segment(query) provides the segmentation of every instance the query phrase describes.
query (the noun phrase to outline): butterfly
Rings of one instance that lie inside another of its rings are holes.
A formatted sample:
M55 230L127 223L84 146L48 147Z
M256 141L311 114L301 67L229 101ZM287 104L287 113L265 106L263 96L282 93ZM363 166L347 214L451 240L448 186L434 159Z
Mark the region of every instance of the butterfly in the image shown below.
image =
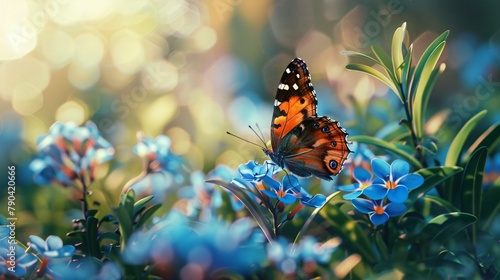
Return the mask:
M346 131L340 126L338 122L325 116L317 116L317 98L306 63L301 58L295 58L287 66L281 78L274 103L274 108L271 126L271 149L263 149L264 153L277 165L301 177L307 177L312 175L325 180L331 180L333 175L337 175L341 170L344 162L351 151L348 146L347 135Z

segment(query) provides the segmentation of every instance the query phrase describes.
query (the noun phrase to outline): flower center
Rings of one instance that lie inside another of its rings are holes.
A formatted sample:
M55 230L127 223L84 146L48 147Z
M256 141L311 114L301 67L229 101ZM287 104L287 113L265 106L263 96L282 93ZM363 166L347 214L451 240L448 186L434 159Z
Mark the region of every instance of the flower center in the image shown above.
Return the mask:
M383 214L384 212L384 208L382 206L376 205L374 207L374 212L379 215Z
M363 181L365 182L360 182L359 188L363 190L364 189L372 184L372 182L370 181Z
M397 185L395 182L391 181L387 181L385 185L386 188L389 189L394 189L398 186Z

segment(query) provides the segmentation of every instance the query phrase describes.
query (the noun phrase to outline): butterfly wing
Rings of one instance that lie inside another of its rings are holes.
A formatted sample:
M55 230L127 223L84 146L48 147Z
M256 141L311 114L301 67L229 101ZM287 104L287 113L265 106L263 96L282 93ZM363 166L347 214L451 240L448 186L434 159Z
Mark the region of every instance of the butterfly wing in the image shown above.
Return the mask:
M272 152L266 151L272 160L280 166L299 176L305 177L313 175L326 180L331 180L331 176L339 173L350 151L347 144L346 133L337 122L327 117L317 117L317 99L308 69L304 61L296 57L287 67L281 78L277 92L274 106L273 119L271 125L271 138Z
M313 117L306 119L292 130L282 141L281 152L283 153L284 165L291 172L299 176L308 176L313 175L326 180L332 180L331 175L337 175L340 171L344 162L347 158L350 152L347 140L347 134L338 122L327 117Z
M305 119L310 117L317 116L316 110L317 104L317 100L308 69L304 61L299 58L295 58L287 67L284 72L279 83L274 106L273 118L271 125L271 145L274 152L278 151L278 148L287 134Z

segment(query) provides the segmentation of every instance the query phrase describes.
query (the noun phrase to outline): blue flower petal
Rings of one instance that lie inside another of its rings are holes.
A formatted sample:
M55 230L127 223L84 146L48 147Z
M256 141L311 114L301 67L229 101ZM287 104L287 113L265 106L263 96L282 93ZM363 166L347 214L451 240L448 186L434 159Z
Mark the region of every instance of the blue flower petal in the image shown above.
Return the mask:
M356 167L354 170L354 177L357 181L361 182L370 181L372 177L371 173L369 172L365 169L360 167Z
M286 191L290 189L291 189L295 192L300 192L301 187L299 182L298 178L292 175L287 175L283 178L282 183L283 181L283 190Z
M278 194L277 196L276 192L268 190L261 190L261 192L271 198L278 198Z
M370 201L366 199L357 198L352 200L352 203L355 208L362 213L366 214L371 213L374 211L373 208L373 203Z
M407 162L397 159L399 160L395 160L391 165L391 169L392 179L395 181L405 175L408 174L409 170L409 165Z
M412 190L422 185L424 181L424 179L421 175L417 174L408 174L402 177L401 177L397 183L399 185L404 185L408 190Z
M337 190L349 192L356 190L359 186L359 183L354 183L350 185L340 186L336 186L335 189Z
M62 248L63 247L63 243L61 238L57 236L51 235L49 236L48 236L46 240L46 244L47 250L51 251L54 250L58 250Z
M384 180L388 180L390 173L390 165L386 162L380 159L376 158L374 159L373 159L371 163L372 165L372 170L376 176Z
M392 189L388 191L387 195L388 199L392 202L399 203L403 203L408 197L408 189L405 187L401 185L399 185L394 189Z
M46 246L45 241L41 238L37 236L33 235L32 235L30 236L29 237L29 245L38 253L42 253L46 250Z
M389 217L389 215L388 214L384 212L383 214L376 214L370 215L370 219L372 223L376 226L383 224L388 221Z
M388 190L382 185L375 184L377 185L373 185L369 186L363 190L363 194L372 199L377 200L384 198L387 194L387 192Z
M278 201L279 200L284 203L286 204L290 204L296 201L297 197L296 197L293 195L289 193L286 194L286 195L282 197L278 197Z
M379 178L375 178L372 182L372 184L386 185L385 184L385 182L387 182Z
M326 201L326 197L324 195L320 194L317 194L312 197L313 198L305 199L300 199L301 203L306 206L311 207L318 208L323 206Z
M406 212L407 208L404 204L396 203L390 203L386 206L385 210L388 215L392 217L394 216L398 216Z
M344 199L351 200L356 198L360 196L363 192L362 190L357 190L353 192L345 195L343 197Z
M280 190L281 185L280 182L277 181L270 177L266 176L263 180L262 182L267 189L272 189L276 191Z

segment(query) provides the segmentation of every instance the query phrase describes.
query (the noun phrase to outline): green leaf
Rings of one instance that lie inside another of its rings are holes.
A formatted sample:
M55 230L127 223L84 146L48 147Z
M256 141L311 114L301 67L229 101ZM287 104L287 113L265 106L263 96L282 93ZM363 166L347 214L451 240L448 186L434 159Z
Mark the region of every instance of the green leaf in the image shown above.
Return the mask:
M151 195L143 198L134 203L134 207L133 214L134 215L150 201L154 196Z
M446 31L443 33L434 40L427 48L422 55L416 66L414 74L413 82L413 86L412 86L410 95L408 101L413 101L417 85L421 82L420 81L423 70L426 65L429 58L429 57L437 47L439 45L446 40L447 37L450 31Z
M401 96L401 94L398 88L396 88L393 82L379 71L372 67L366 65L360 64L355 64L348 64L346 67L347 70L354 71L362 72L367 74L379 80L385 84L399 96Z
M120 245L121 243L121 249L123 250L128 239L132 233L132 229L133 229L132 223L131 216L125 206L121 204L119 206L113 209L114 215L117 220L121 238Z
M131 189L126 192L128 193L122 194L121 206L122 204L124 208L127 212L130 217L134 216L133 215L134 206L135 198L135 193L133 189Z
M328 196L323 206L320 207L315 209L308 218L296 236L293 244L294 248L295 248L298 243L302 238L302 237L312 221L316 216L330 201L332 199L341 193L340 191L337 191Z
M433 249L437 249L449 240L456 234L463 230L477 221L477 218L473 215L468 213L456 212L451 213L443 214L436 217L429 222L422 230L419 237L423 240L428 240ZM431 250L430 246L427 247Z
M493 185L488 188L485 192L483 196L484 199L482 205L482 215L484 223L482 225L482 231L489 231L494 221L500 217L500 203L498 203L498 199L500 196L500 177L498 180L493 183Z
M461 199L461 208L463 212L471 213L481 220L481 212L482 190L483 186L482 185L483 173L487 156L487 147L481 147L474 153L464 169L463 177L461 187L462 191L458 193L455 192L455 199ZM472 229L472 236L473 244L475 244L477 235L476 229L476 225L473 225Z
M472 154L480 148L484 146L487 147L489 154L500 144L500 137L498 137L500 134L500 122L491 126L480 136L476 140L469 148L466 153L464 157L464 162L467 162Z
M328 202L323 208L323 210L319 214L326 219L333 228L336 234L338 234L346 248L352 249L352 251L361 255L363 259L373 264L376 263L378 258L374 252L365 232L361 228L358 223L349 216L342 212L338 206Z
M424 196L428 191L452 177L460 173L463 169L460 167L448 167L443 166L439 167L431 167L419 170L414 173L424 176L424 183L419 187L413 190L409 193L409 197L406 204L408 206L414 203L418 199Z
M425 112L432 88L437 80L438 73L444 71L444 67L434 69L444 49L446 41L439 44L436 47L431 53L426 61L425 61L420 73L418 73L420 77L419 81L414 81L413 86L416 87L414 94L414 99L412 108L415 130L416 135L419 139L423 137L423 125L425 116ZM416 71L414 75L418 75Z
M401 66L403 63L404 59L402 51L406 32L406 21L401 27L397 28L394 33L392 42L391 53L393 65L393 71L398 82L401 83L402 79L402 70Z
M411 76L412 78L411 72L412 68L411 67L413 51L413 45L410 45L410 46L407 53L403 63L402 77L401 86L403 94L403 100L406 100L410 105L411 103L409 99L408 101L409 93L409 86L411 82Z
M376 64L380 65L386 69L384 70L388 70L387 68L381 61L374 58L368 55L361 53L358 52L345 50L346 51L341 51L341 54L351 57L356 57L360 58L365 59Z
M487 110L483 110L471 118L461 129L450 145L445 161L445 166L454 166L459 165L458 162L461 153L463 149L464 144L470 133L482 117L486 116Z
M262 207L255 202L244 190L233 184L225 181L215 179L206 180L207 183L211 183L222 187L228 190L241 200L241 201L249 211L254 218L266 237L270 243L273 243L274 231L271 225L268 221L265 214L262 210Z
M86 228L85 226L86 240L85 245L87 248L87 254L94 257L99 258L101 257L100 247L98 242L96 242L98 239L98 219L92 216L88 216L87 219Z
M422 164L411 155L400 149L394 144L371 136L357 135L349 138L350 141L357 142L374 145L381 148L402 158L409 162L413 166L418 169L422 168Z
M149 218L163 205L160 204L155 204L144 211L144 212L140 217L135 227L135 228L141 230L144 225Z
M375 55L380 65L381 65L385 68L384 69L388 75L393 75L392 69L393 69L391 58L386 54L387 53L377 46L373 45L374 46L371 46L372 51ZM395 76L394 79L395 81Z

